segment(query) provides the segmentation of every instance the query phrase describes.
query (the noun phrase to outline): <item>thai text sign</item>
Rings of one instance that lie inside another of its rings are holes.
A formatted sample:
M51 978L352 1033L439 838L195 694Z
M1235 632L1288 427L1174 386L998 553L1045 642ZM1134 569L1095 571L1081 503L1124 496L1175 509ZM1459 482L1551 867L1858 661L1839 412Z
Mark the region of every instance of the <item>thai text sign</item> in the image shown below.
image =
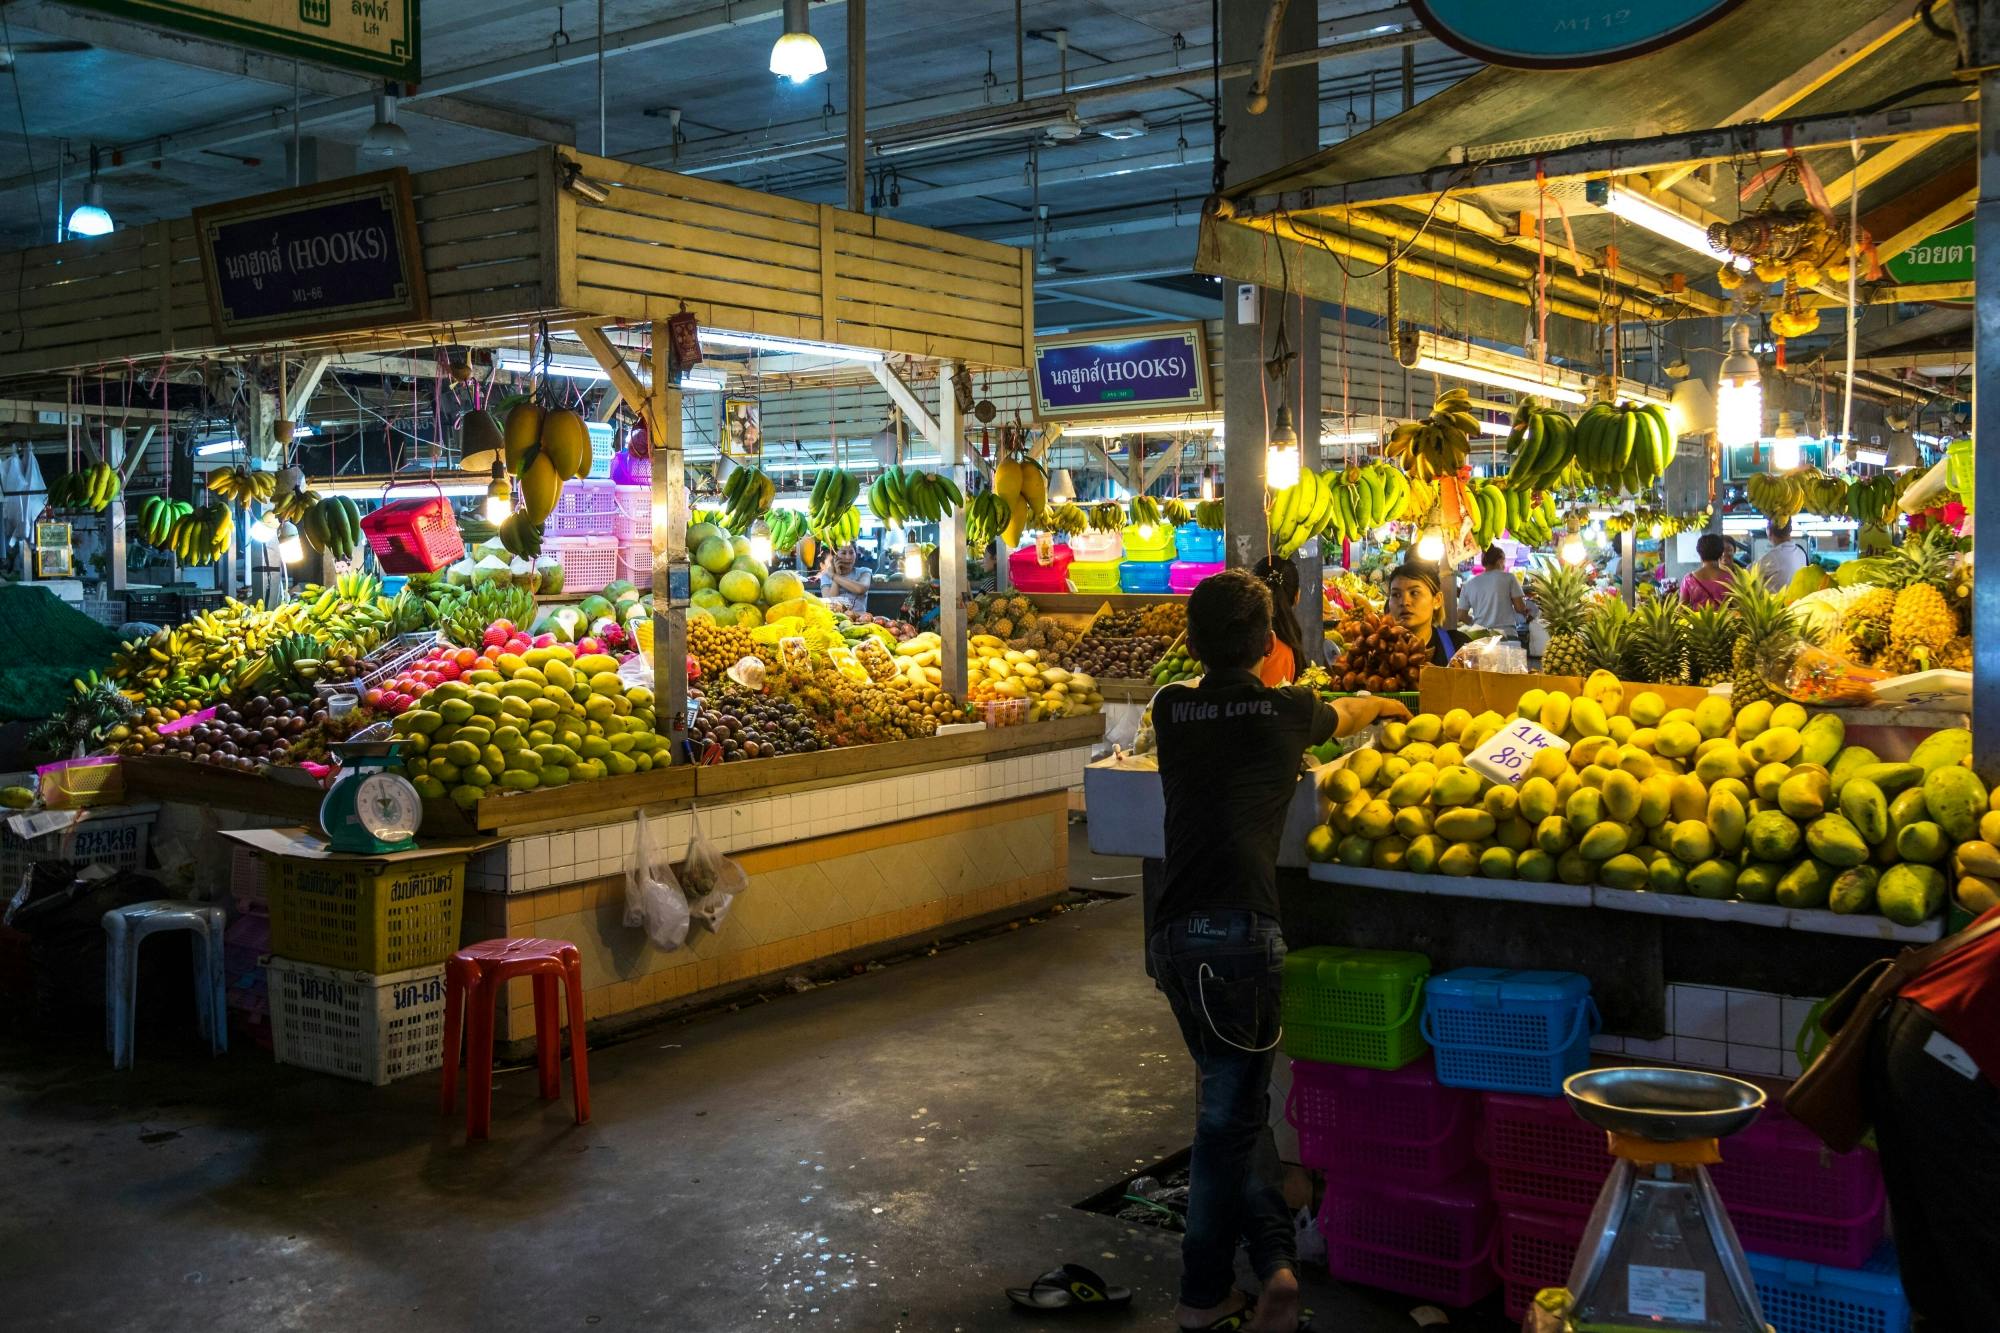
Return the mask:
M1087 419L1144 415L1161 416L1210 410L1212 402L1204 334L1198 324L1101 331L1037 340L1035 355L1036 418L1041 419Z
M1446 44L1492 64L1523 68L1572 68L1617 62L1673 43L1709 25L1741 5L1741 0L1561 0L1413 0L1412 7L1425 30Z
M410 83L420 81L419 0L70 0L77 5L125 19L284 56Z

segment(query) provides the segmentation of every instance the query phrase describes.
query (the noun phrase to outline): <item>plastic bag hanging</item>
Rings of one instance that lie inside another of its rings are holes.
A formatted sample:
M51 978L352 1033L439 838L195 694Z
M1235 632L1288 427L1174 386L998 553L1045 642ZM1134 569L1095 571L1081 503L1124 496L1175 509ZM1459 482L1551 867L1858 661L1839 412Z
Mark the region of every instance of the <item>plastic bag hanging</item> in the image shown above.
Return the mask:
M691 913L712 931L719 929L735 896L748 886L748 875L740 865L722 853L721 849L701 832L697 814L692 813L691 839L682 869L682 886L689 896Z
M643 810L635 815L636 834L627 871L626 898L623 922L627 927L643 928L652 944L667 952L683 946L690 926L690 911L687 898L673 872L669 848L656 842Z

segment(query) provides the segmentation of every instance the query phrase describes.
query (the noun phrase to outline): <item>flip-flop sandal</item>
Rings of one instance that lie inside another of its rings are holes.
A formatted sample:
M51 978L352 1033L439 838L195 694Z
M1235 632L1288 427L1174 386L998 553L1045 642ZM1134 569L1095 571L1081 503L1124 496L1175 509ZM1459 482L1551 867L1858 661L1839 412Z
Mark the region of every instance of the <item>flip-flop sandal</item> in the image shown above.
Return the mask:
M1021 1308L1044 1312L1085 1308L1100 1309L1121 1308L1130 1304L1133 1292L1128 1288L1112 1286L1092 1270L1076 1264L1064 1264L1037 1277L1031 1286L1008 1288L1005 1294L1013 1304Z
M1255 1311L1255 1298L1244 1292L1244 1304L1238 1309L1219 1317L1210 1323L1196 1327L1180 1326L1182 1333L1237 1333L1246 1328Z

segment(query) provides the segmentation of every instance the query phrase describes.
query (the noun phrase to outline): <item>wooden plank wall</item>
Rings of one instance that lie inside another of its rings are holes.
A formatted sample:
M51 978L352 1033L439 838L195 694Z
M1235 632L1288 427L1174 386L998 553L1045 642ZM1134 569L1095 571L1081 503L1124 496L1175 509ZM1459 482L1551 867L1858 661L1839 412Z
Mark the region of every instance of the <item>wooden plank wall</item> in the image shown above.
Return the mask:
M647 319L659 302L686 303L706 326L832 342L999 367L1026 367L1032 343L1032 262L1023 250L577 152L583 176L609 194L602 205L564 193L558 197L563 302L574 309L632 320Z
M214 333L191 218L124 229L105 236L0 255L0 290L17 294L18 320L0 296L0 328L11 323L22 332L17 344L0 354L0 378L110 364L255 351L256 346L224 346ZM431 324L285 341L287 348L381 347L428 341L439 324L464 333L519 330L554 314L552 244L553 161L547 152L536 151L417 175L413 182L419 233L429 277Z

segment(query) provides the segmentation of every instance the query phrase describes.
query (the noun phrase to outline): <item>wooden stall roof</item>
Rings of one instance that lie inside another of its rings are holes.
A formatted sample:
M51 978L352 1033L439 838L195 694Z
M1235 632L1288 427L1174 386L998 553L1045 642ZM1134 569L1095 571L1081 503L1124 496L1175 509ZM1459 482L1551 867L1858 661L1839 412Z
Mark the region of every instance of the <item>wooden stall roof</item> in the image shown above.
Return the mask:
M1029 251L552 147L413 176L412 185L432 314L424 325L223 345L212 325L192 218L147 224L98 237L0 255L0 283L15 293L21 336L0 358L0 379L131 362L245 354L263 350L397 348L444 335L469 343L522 334L544 320L556 328L653 319L686 303L705 325L964 361L981 367L1024 368L1033 354L1033 267ZM606 198L601 204L563 185L569 165Z

